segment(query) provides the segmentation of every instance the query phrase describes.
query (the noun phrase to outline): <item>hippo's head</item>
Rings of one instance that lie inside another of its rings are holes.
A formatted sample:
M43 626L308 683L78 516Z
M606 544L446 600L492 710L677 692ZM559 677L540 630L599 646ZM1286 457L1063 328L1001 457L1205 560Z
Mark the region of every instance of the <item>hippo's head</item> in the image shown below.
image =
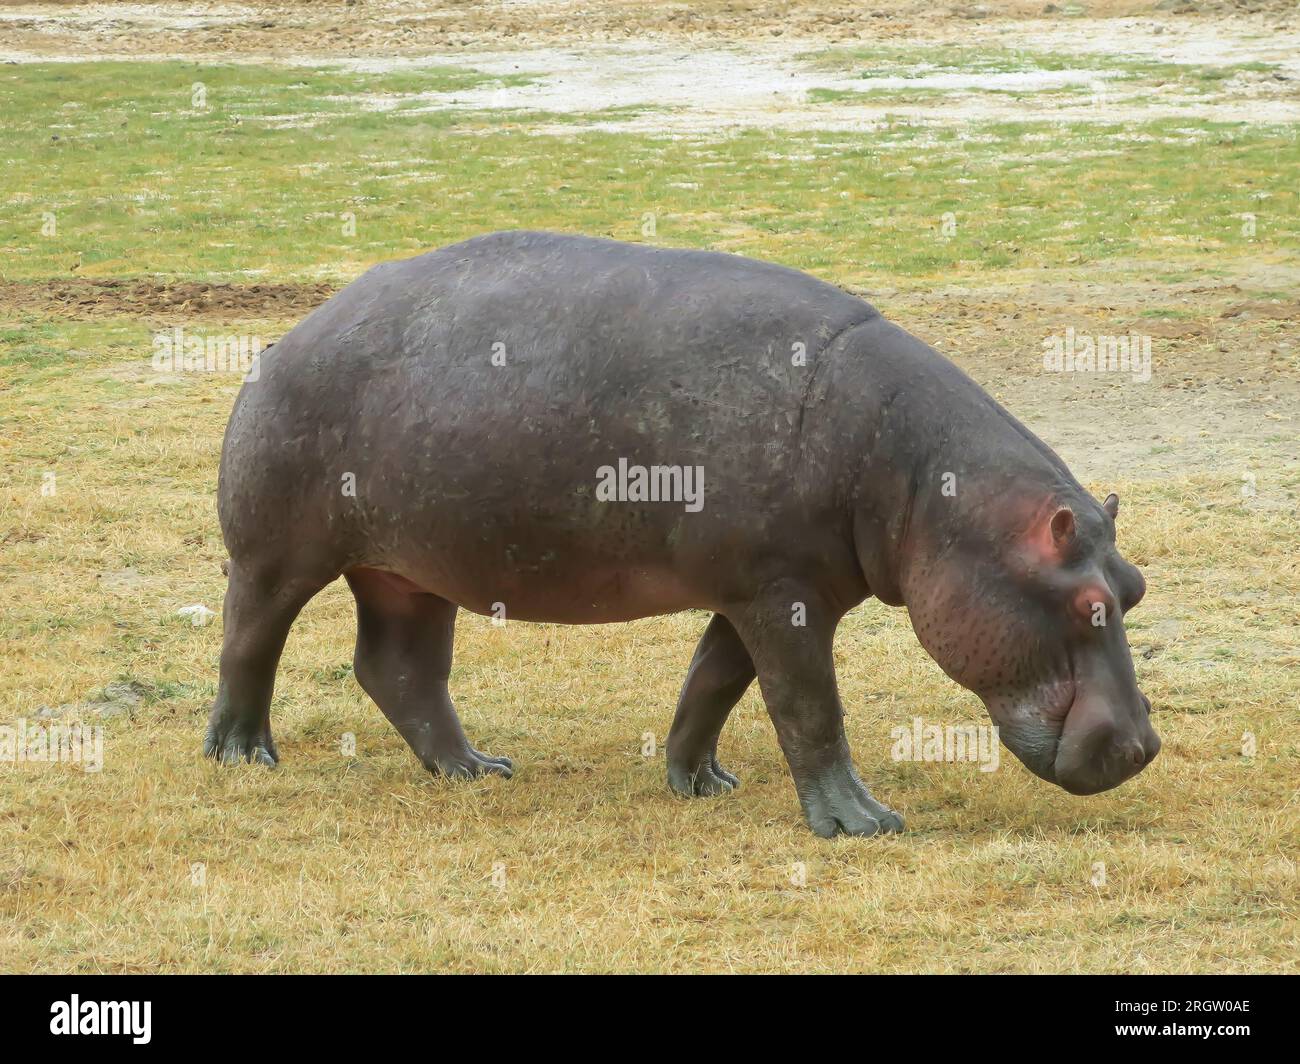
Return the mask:
M1157 755L1161 744L1149 721L1150 702L1138 689L1123 619L1145 594L1144 578L1115 548L1115 523L1119 499L1112 493L1101 506L1081 491L1021 504L991 502L974 513L965 507L960 524L915 540L902 591L919 641L950 677L982 698L1006 746L1035 774L1077 795L1111 789L1141 771Z

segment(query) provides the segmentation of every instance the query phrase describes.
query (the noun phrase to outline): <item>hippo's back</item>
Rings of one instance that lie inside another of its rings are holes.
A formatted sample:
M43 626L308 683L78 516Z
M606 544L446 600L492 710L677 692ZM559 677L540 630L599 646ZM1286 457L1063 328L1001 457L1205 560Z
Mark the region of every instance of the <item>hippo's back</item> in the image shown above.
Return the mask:
M802 342L810 358L836 332L875 313L869 305L833 286L789 268L722 253L663 248L543 232L513 231L486 235L416 257L378 265L342 291L286 337L274 358L317 361L328 351L336 359L386 366L391 358L411 358L430 366L474 369L520 362L536 355L558 360L588 388L593 375L630 375L684 369L703 387L738 371L768 375L792 366L791 347Z

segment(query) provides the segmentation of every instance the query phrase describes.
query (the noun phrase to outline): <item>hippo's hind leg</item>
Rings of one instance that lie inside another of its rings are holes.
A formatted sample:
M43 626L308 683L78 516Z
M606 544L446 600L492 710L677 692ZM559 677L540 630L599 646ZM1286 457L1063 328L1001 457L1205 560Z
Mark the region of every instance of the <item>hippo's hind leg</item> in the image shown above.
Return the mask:
M808 824L818 836L829 837L839 833L863 836L903 830L902 817L872 797L853 765L844 729L842 706L838 697L833 657L833 636L839 617L811 588L782 583L732 618L753 660L764 699L786 757ZM805 623L792 623L796 615Z
M225 763L252 762L274 767L278 759L270 728L269 711L278 664L290 627L305 603L333 578L308 577L231 559L223 611L223 641L218 692L211 711L203 748L205 755Z
M716 752L719 736L728 716L755 677L755 670L749 654L732 624L720 615L715 615L701 638L690 666L666 745L668 780L673 790L685 795L714 795L728 792L739 786L738 779L719 765Z
M448 690L457 606L443 598L409 587L400 578L374 570L355 570L346 574L357 602L358 628L354 667L357 680L401 734L426 768L436 774L465 780L487 774L512 776L512 761L482 754L468 744Z

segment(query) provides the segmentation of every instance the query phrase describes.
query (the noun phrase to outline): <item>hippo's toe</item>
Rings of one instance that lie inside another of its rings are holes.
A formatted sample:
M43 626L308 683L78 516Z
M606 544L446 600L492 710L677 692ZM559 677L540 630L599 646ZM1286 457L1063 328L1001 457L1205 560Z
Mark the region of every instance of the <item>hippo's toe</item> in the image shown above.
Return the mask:
M699 796L714 796L728 793L738 788L740 784L739 779L720 765L715 756L693 768L679 762L670 762L668 768L668 781L671 788L677 793L688 797Z
M800 797L810 829L820 837L829 838L839 834L863 837L901 832L904 828L903 818L896 812L875 800L857 778L832 775L820 780Z
M467 745L460 749L435 755L426 761L426 767L435 775L457 780L467 780L489 775L499 775L509 779L513 774L513 763L509 758L486 755Z
M278 764L278 754L269 733L262 731L249 733L239 728L223 728L219 722L213 722L208 727L203 747L204 755L226 765L251 763L273 768Z

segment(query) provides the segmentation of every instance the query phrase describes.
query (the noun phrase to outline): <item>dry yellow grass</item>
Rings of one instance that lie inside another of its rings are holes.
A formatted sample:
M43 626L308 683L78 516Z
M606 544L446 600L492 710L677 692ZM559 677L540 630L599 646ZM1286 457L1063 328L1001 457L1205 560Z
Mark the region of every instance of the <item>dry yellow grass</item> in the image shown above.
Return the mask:
M7 646L0 664L0 723L33 716L38 705L80 702L113 679L136 679L150 694L131 715L106 720L105 767L98 775L70 766L0 766L0 949L4 969L28 971L752 970L769 971L1292 971L1296 969L1297 737L1295 470L1286 440L1254 458L1260 495L1243 501L1232 477L1112 482L1125 499L1121 538L1151 584L1132 631L1141 682L1155 703L1165 752L1148 771L1116 792L1079 800L1035 780L1008 756L994 774L966 766L891 762L888 728L911 720L981 719L977 701L945 679L914 642L903 613L869 602L849 616L836 647L851 739L865 779L909 818L902 837L822 842L806 831L768 720L752 691L723 733L722 760L743 779L741 791L724 799L684 801L667 792L661 748L680 681L705 617L686 615L594 629L508 624L462 615L453 685L468 732L482 749L516 758L516 778L456 786L429 778L348 674L353 633L350 595L341 583L326 590L297 622L282 666L273 717L283 760L279 770L221 769L199 757L204 716L213 691L221 622L195 629L175 613L190 602L220 607L222 553L212 503L220 433L235 386L225 377L163 378L147 371L147 330L135 322L63 323L58 339L84 356L0 397L10 424L3 450L12 477L0 504L0 600ZM40 496L43 472L57 472L57 495ZM1243 733L1257 736L1256 757L1241 756ZM642 756L645 732L659 738L656 756ZM340 753L345 732L356 735L356 756Z

